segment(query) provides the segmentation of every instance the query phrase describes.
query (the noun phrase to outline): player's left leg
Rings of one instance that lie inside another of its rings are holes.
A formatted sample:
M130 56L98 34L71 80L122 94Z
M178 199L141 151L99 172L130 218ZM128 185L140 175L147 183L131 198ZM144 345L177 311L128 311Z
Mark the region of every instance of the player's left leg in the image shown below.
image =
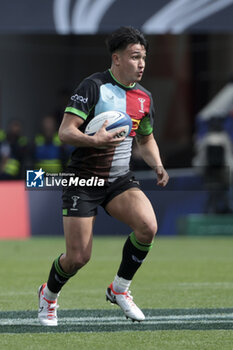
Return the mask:
M108 288L106 293L107 299L114 303L117 303L123 310L126 316L138 321L142 321L145 317L141 311L132 301L132 297L129 295L128 290L134 275L143 262L152 246L154 237L157 231L157 223L155 213L149 200L141 190L137 188L131 188L116 196L107 204L105 208L109 213L110 215L123 222L132 228L134 230L127 239L124 245L122 259L118 272L112 284Z

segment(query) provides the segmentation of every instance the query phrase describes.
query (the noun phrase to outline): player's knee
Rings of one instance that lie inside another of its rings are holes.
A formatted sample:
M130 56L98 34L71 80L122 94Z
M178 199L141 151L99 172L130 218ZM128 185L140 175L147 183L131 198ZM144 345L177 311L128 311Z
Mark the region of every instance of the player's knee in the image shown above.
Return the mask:
M143 226L139 232L140 237L138 237L140 242L141 241L147 243L149 243L153 241L155 234L156 236L157 230L157 224L156 220L151 220L146 222L145 222Z
M145 229L147 237L152 241L157 232L157 222L155 221L151 221L149 222L148 222L146 226L146 231Z

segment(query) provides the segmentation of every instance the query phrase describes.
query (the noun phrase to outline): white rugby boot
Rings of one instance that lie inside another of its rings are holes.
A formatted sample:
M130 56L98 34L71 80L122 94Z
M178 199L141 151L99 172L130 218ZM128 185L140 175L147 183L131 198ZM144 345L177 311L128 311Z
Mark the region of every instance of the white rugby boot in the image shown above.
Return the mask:
M45 283L39 287L38 293L39 301L38 318L41 325L46 326L57 326L58 322L57 317L57 307L58 309L57 299L52 301L49 300L45 298L44 293L44 288L46 287L46 283Z
M130 291L127 291L123 293L118 293L113 290L113 284L110 284L106 291L106 300L112 302L110 303L116 304L122 309L126 317L132 319L133 323L135 321L141 322L145 319L145 315L143 313L133 301L133 297L131 296Z

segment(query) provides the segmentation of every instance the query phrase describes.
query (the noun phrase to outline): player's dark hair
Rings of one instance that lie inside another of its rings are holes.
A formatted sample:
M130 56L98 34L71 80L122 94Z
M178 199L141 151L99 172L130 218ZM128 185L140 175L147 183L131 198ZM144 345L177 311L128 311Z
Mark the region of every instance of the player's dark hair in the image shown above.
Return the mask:
M114 53L118 50L123 50L130 44L140 44L144 46L147 53L148 49L148 43L143 34L139 30L134 28L130 26L123 26L125 27L121 27L115 31L107 38L106 42L107 48L110 54Z

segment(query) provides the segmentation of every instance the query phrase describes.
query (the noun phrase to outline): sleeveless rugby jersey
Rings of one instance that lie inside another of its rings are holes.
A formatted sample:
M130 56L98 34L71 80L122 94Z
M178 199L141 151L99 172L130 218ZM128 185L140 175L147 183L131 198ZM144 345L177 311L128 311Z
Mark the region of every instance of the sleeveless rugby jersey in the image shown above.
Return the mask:
M100 113L112 110L121 111L126 113L131 117L133 125L129 135L119 146L103 149L99 149L87 147L76 148L71 155L71 160L69 166L73 169L77 170L78 174L86 177L97 176L111 182L120 176L124 175L129 171L133 137L137 134L144 135L150 135L153 131L154 110L152 97L150 92L143 88L140 84L136 83L129 87L124 85L117 81L110 70L93 74L82 81L71 97L65 112L74 114L83 119L84 123L80 126L80 131L84 132L86 127L90 120Z

